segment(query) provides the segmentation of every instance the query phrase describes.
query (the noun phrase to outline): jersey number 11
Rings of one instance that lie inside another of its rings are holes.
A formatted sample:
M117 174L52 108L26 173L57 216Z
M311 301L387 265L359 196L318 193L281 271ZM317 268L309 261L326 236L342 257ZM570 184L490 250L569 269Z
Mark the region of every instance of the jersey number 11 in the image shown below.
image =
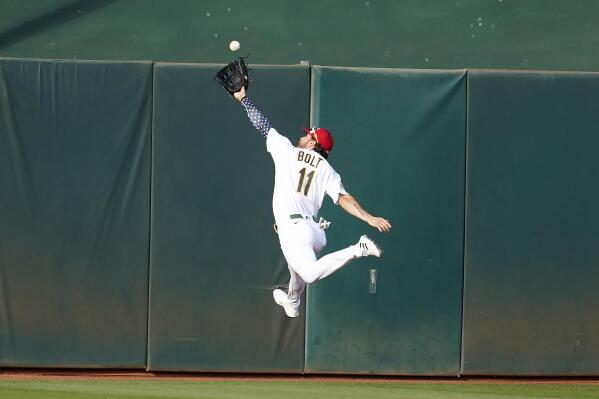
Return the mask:
M306 197L307 195L313 178L315 173L315 170L313 170L306 175L306 168L302 168L299 172L300 173L300 177L297 189L297 192L302 192L302 186L303 188L303 193ZM304 180L306 180L305 187L304 186Z

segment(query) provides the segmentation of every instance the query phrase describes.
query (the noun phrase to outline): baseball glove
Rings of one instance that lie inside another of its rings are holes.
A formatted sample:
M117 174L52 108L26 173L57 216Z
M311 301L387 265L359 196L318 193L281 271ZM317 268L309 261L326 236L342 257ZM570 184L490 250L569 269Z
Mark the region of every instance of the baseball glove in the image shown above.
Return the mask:
M220 70L215 74L214 79L223 86L228 93L232 95L243 87L247 90L249 83L249 76L247 67L243 57L239 57Z

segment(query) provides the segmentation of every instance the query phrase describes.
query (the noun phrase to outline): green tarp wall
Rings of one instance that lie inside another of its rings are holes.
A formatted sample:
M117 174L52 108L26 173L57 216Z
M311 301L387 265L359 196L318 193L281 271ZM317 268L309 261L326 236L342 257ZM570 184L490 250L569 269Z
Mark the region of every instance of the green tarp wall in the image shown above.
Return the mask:
M218 65L181 65L159 64L155 67L154 116L150 319L148 368L152 370L259 371L301 372L303 368L304 338L304 317L289 321L272 299L272 286L287 283L287 268L274 231L271 205L274 168L264 140L249 122L244 109L212 79ZM292 140L300 136L301 126L309 123L309 67L256 67L252 66L251 96L281 133L287 133Z
M582 375L599 373L599 213L599 157L599 112L599 74L523 73L472 71L469 75L467 198L463 354L462 372L468 374L514 375Z
M327 203L320 214L333 219L327 250L333 250L355 242L361 234L369 233L386 250L382 259L364 258L348 266L332 277L309 287L306 338L306 372L443 375L459 374L462 297L462 277L466 83L465 71L411 71L314 67L312 78L312 116L315 125L330 127L335 135L336 146L329 160L340 174L346 188L370 212L390 219L395 229L388 235L379 234L369 226ZM376 269L377 277L376 293L369 293L370 269Z
M395 227L390 235L379 234L325 200L322 215L332 220L327 253L352 243L367 232L383 245L385 257L361 259L309 288L301 318L290 321L272 300L272 287L287 284L288 272L272 227L271 200L274 172L264 141L248 121L242 108L213 82L212 75L220 65L167 64L0 59L0 367L114 367L156 370L398 374L403 375L599 375L599 324L595 310L599 305L599 238L597 133L599 74L581 73L395 70L293 66L253 66L250 94L276 127L295 141L302 125L319 124L332 128L337 143L330 159L349 190L372 213L389 218ZM369 293L370 269L377 271L376 293Z
M68 367L143 367L146 359L147 302L148 276L151 103L151 63L45 61L0 59L0 366Z

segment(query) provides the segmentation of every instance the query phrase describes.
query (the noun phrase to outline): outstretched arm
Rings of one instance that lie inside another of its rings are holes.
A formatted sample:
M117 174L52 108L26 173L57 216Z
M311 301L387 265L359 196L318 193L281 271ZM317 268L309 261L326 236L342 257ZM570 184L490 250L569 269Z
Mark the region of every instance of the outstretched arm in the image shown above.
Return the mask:
M371 226L375 228L380 232L389 232L392 226L389 221L383 218L374 216L370 214L365 210L361 206L356 199L352 196L348 194L340 194L339 198L338 203L344 210L353 216L367 223Z
M234 93L234 97L242 104L245 109L247 113L248 117L255 128L259 131L262 136L266 138L270 129L273 128L269 121L258 109L246 95L245 87L239 91Z

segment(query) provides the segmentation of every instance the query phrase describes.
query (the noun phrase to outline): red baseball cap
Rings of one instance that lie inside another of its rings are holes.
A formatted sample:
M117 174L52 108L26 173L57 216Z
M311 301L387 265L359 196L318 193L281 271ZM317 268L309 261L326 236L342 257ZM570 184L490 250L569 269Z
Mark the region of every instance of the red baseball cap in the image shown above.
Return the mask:
M325 128L313 128L311 129L303 128L306 134L310 135L324 150L328 152L332 151L334 144L333 138L330 132Z

